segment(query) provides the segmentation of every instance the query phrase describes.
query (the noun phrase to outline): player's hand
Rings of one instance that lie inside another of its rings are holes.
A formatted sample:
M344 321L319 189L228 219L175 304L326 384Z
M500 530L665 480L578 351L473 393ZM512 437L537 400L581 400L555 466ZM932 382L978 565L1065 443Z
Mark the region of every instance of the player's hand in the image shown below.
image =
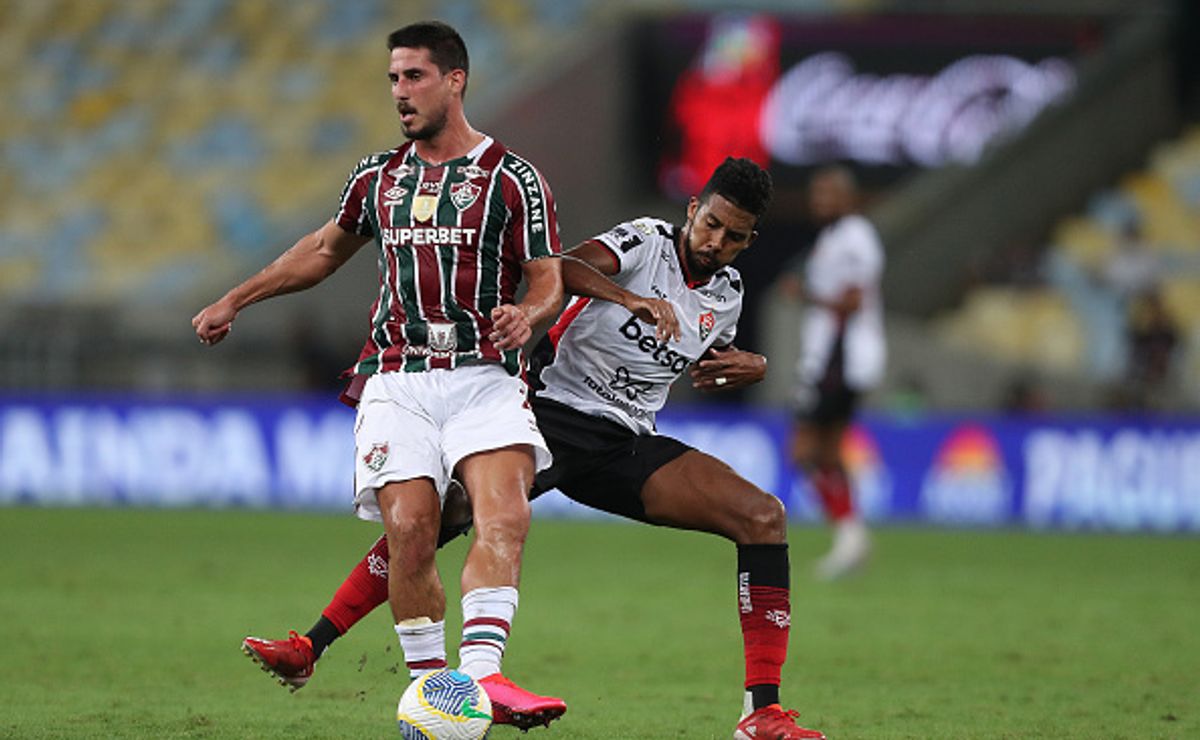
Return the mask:
M228 335L237 312L229 302L224 298L201 310L192 320L192 324L199 339L203 344L210 345L218 343Z
M669 339L680 340L681 336L678 320L673 307L668 301L656 298L647 298L635 295L625 302L625 306L637 317L644 322L655 325L655 336L661 342Z
M532 332L526 313L518 305L506 304L494 308L491 313L493 324L492 332L487 336L498 350L505 351L521 347L530 339Z
M727 390L744 387L761 381L766 375L766 358L759 354L731 348L725 349L710 348L700 360L691 367L690 374L695 388L707 391Z

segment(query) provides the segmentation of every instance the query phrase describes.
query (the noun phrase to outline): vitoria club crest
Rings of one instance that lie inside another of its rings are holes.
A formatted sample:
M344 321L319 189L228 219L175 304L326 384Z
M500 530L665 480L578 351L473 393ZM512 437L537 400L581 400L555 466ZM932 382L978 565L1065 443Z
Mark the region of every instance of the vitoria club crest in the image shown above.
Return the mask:
M700 339L704 341L708 338L715 326L715 317L713 311L707 311L699 315L698 323Z

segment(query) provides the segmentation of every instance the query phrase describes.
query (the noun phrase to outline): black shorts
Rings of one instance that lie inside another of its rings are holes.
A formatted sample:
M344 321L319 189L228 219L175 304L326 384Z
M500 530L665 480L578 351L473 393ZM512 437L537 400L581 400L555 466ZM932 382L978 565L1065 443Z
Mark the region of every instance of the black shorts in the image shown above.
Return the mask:
M837 423L848 423L853 417L859 405L860 393L844 385L839 384L832 387L820 386L812 390L812 396L809 404L798 409L796 415L797 421L819 426L826 426Z
M593 508L648 523L641 495L646 480L661 467L693 448L673 438L655 434L639 435L617 422L581 412L555 401L534 396L532 405L540 429L554 457L553 465L537 475L531 498L556 488L573 500Z

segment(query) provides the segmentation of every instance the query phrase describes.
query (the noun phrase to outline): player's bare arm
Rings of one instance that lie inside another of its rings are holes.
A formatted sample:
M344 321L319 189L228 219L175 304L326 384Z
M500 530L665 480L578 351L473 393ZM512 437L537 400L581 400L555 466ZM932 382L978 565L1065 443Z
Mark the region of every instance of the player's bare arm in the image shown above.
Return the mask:
M522 267L527 290L521 303L497 306L492 312L493 328L489 338L499 350L506 351L524 345L532 335L532 328L555 317L562 303L563 291L562 260L555 256L525 262Z
M576 295L604 300L622 305L641 320L656 327L656 338L661 341L671 338L677 341L681 338L677 317L670 303L660 299L641 296L625 289L608 278L617 272L617 266L609 250L597 241L590 240L577 246L564 255L563 266L563 279L566 292Z
M225 294L222 298L203 309L192 319L192 324L201 342L211 345L221 341L229 332L236 314L248 305L275 296L307 289L322 281L348 260L369 238L345 231L331 220L319 229L302 237L291 247L262 270Z
M731 345L723 348L713 347L689 370L695 388L706 391L723 390L745 387L761 381L766 376L767 362L765 356L756 353L740 350Z

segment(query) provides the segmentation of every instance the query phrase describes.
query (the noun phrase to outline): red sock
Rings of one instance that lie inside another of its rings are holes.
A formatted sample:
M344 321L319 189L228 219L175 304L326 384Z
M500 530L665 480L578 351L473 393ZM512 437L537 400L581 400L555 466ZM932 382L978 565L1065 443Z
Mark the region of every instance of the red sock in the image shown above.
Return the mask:
M812 473L812 483L821 501L827 517L831 521L836 522L854 516L855 508L852 496L849 478L842 465L821 467Z
M386 535L380 538L366 555L354 568L340 586L329 604L322 613L343 634L353 625L381 604L387 601L388 595L387 569L388 563L388 548Z
M746 667L745 688L767 685L778 687L781 681L781 667L786 660L790 625L790 595L787 544L772 545L739 545L738 550L738 598Z

